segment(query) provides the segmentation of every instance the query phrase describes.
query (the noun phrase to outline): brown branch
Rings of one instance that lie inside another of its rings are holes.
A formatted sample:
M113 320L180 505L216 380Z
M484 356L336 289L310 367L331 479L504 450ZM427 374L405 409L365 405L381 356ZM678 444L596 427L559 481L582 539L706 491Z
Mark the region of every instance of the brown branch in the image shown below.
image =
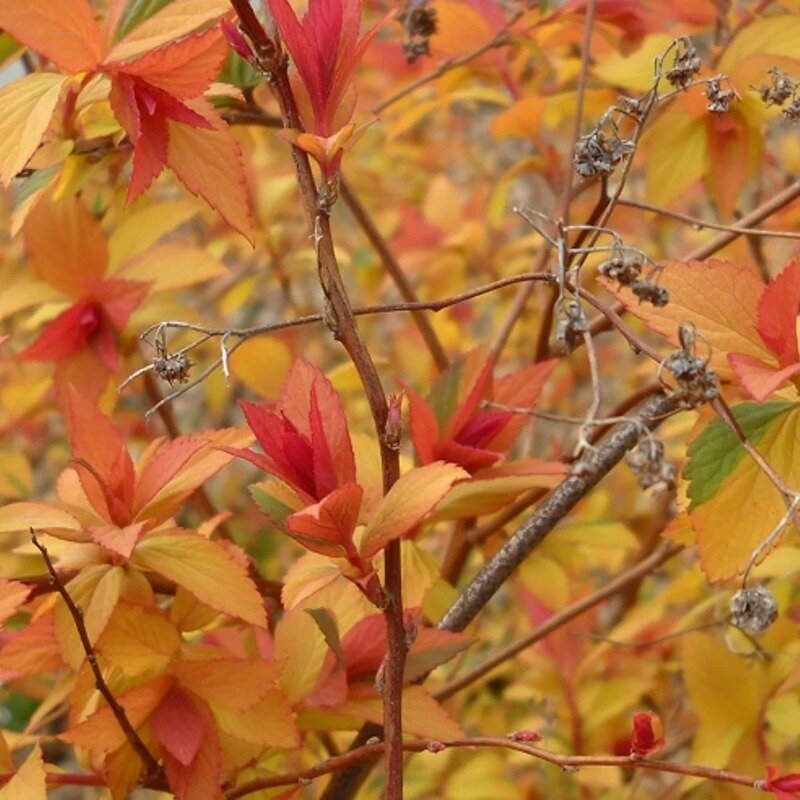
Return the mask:
M385 269L392 279L401 295L407 302L418 303L418 297L406 275L360 199L344 176L340 176L340 191L342 197L364 233L381 259ZM418 309L414 309L410 312L437 368L441 371L448 367L449 361L446 353L427 317Z
M403 750L408 753L432 752L437 753L448 749L479 748L484 747L514 750L565 769L575 769L591 766L612 767L684 775L753 788L763 789L762 779L709 767L627 756L593 755L569 756L543 749L517 738L513 734L508 737L479 737L438 741L434 740L412 741L403 744ZM293 785L304 785L316 778L371 761L380 755L380 744L367 744L349 752L326 760L309 769L254 780L233 789L226 796L227 800L236 800L261 790Z
M62 598L71 616L82 645L86 658L95 680L95 686L106 701L130 745L144 764L146 780L160 779L163 774L159 764L131 724L124 709L118 702L109 688L102 674L84 622L83 611L78 607L61 581L45 546L39 542L33 527L30 531L32 543L41 553L55 588Z
M337 340L342 343L357 371L370 408L379 442L384 493L399 479L399 450L387 434L388 406L387 399L372 357L360 335L335 253L328 210L321 201L307 153L293 145L291 149L297 178L316 248L319 280L326 300L325 319ZM407 644L403 614L400 542L393 540L384 551L384 564L386 605L384 611L387 641L383 706L387 768L386 792L388 800L402 800L403 768L402 735L402 685ZM246 34L271 60L268 69L271 86L279 102L284 128L303 129L288 76L286 59L277 58L278 48L260 24L248 0L231 0Z
M482 677L498 666L544 638L551 633L595 606L640 580L683 549L679 546L662 545L647 557L625 571L598 590L582 598L551 617L544 623L529 634L492 655L489 659L473 668L467 673L449 682L433 694L437 700L444 701Z
M527 556L577 504L624 456L640 439L644 428L653 429L667 416L679 408L679 398L659 393L648 400L639 413L629 421L619 424L598 447L586 471L568 477L545 499L507 542L482 568L439 622L438 627L443 630L462 631L478 614Z
M668 217L685 223L699 230L705 229L716 230L748 236L794 239L800 239L800 233L785 231L774 231L769 229L744 227L737 225L727 225L713 222L676 211L635 200L621 198L616 202L620 205L654 213L660 216Z

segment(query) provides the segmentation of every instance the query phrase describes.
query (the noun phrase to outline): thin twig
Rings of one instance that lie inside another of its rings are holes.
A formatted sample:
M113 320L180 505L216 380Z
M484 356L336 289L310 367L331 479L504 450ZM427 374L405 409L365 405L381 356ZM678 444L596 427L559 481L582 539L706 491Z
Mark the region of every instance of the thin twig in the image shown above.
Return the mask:
M32 542L42 555L53 585L62 598L71 616L89 665L95 680L95 686L106 701L110 709L124 733L126 738L145 766L145 780L157 779L162 775L162 769L130 722L123 707L118 702L109 688L100 669L95 652L87 631L82 610L78 607L61 581L46 548L39 540L32 527L30 533Z
M740 235L792 239L800 239L800 232L778 231L760 228L749 228L736 225L728 225L717 223L669 209L630 199L621 198L617 200L618 205L635 208L678 220L692 226L697 230L707 229L723 231Z
M434 693L435 698L441 702L472 684L504 662L512 658L561 627L656 569L683 549L681 546L664 544L646 558L628 569L596 591L582 598L551 617L544 623L527 635L496 652L488 659L461 676L451 681Z
M411 283L360 199L344 176L340 176L340 191L342 197L364 233L381 259L386 271L390 276L401 295L407 302L418 303L418 298ZM449 359L430 322L420 309L413 309L410 313L438 369L442 371L449 365Z
M591 755L570 756L557 753L530 744L511 734L507 737L477 737L460 739L411 741L403 743L403 750L408 753L432 752L437 753L449 749L497 748L514 750L564 769L578 769L582 767L610 767L676 774L754 788L764 788L762 779L710 767L629 756ZM226 793L227 800L236 800L261 790L293 785L304 785L316 778L338 772L345 768L374 760L381 752L381 744L368 744L326 760L309 769L253 780Z

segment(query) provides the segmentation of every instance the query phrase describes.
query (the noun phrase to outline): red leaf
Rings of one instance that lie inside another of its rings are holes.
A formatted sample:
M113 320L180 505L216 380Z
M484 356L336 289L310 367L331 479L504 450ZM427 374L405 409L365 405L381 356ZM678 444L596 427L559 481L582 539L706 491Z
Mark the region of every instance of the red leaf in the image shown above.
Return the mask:
M150 723L152 732L165 749L182 765L189 766L197 755L208 730L206 720L197 710L195 701L179 688L173 687L167 694L152 715Z
M758 332L765 343L776 356L782 368L799 361L796 323L800 301L800 256L791 261L766 287L760 297L758 307Z
M630 750L631 755L644 756L660 750L664 746L663 727L659 716L646 712L638 712L633 714L633 731Z
M768 364L752 356L741 353L728 353L728 360L738 380L744 389L752 395L757 401L762 402L781 386L785 382L800 372L800 362L790 364L782 369L778 369L773 365Z
M360 560L355 549L352 538L360 513L363 490L361 486L353 483L338 488L318 503L288 517L285 522L287 532L308 550L333 557L348 557L355 566L360 566Z
M779 800L794 800L800 792L800 774L795 773L791 773L784 775L778 775L777 767L770 763L767 767L767 777L764 783L764 789L773 792Z
M64 412L73 456L82 486L93 507L102 515L118 525L125 526L130 520L130 509L133 496L135 478L133 465L123 439L109 418L104 415L95 404L88 400L72 387L67 387Z
M21 361L59 361L71 356L86 345L90 337L97 333L102 324L102 311L96 302L86 298L76 303L47 324L37 339L16 357Z

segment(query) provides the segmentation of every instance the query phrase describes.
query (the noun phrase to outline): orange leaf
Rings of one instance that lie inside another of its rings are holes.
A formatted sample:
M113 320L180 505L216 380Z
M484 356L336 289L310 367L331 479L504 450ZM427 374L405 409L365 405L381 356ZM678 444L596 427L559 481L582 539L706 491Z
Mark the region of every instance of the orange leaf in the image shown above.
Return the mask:
M216 76L221 66L227 50L227 45L220 29L212 28L202 33L173 42L162 48L153 50L138 58L121 66L120 71L143 78L149 84L157 87L180 99L188 99L200 96Z
M19 41L43 55L63 70L69 72L81 72L90 71L96 67L102 56L102 34L95 20L93 9L87 0L0 0L0 27Z
M275 683L284 668L283 662L274 661L268 662L256 661L233 658L220 658L193 661L183 660L175 662L173 672L180 683L207 703L213 710L222 705L234 712L241 712L255 705Z
M360 543L360 551L363 558L371 558L391 541L399 538L414 529L447 493L456 481L469 477L468 473L460 467L442 462L433 463L413 469L401 477L392 487L377 508L369 522Z
M40 747L37 743L34 748L20 767L6 784L0 788L0 800L47 800L46 783L46 776Z
M678 345L677 332L680 323L692 322L711 350L711 365L722 378L731 378L732 370L725 357L728 352L739 352L759 358L773 358L756 331L758 300L764 288L763 281L751 270L726 261L709 259L705 261L664 261L665 269L660 273L659 284L669 290L670 302L666 307L658 309L642 304L627 289L617 292L630 311L643 320L649 327L665 336L674 345Z
M131 559L131 563L166 577L193 594L205 604L222 612L262 627L266 626L266 616L262 599L248 575L247 570L216 542L205 539L188 531L173 529L168 533L153 535L140 542Z
M110 753L127 744L127 739L110 708L104 705L79 724L59 736L61 740L93 752ZM156 709L173 684L172 677L161 676L155 680L131 690L116 698L134 729L141 727Z
M0 122L0 184L7 186L25 165L38 147L50 123L63 86L67 80L67 76L53 73L34 73L26 76L0 89L0 105L3 109L3 116Z
M134 494L133 506L138 519L164 521L174 514L185 499L217 471L230 462L232 456L220 449L220 445L239 446L252 442L251 433L240 429L231 428L203 432L179 437L169 442L161 439L151 444L137 463L138 482Z
M108 262L108 252L106 240L99 224L80 199L72 197L57 202L45 194L30 212L25 222L24 233L31 268L40 278L61 291L75 298L85 296L87 292L86 280L104 278Z
M214 126L213 130L200 129L169 120L169 141L167 164L191 193L202 198L234 228L241 233L252 243L253 237L251 209L240 148L227 126L203 100L191 102Z

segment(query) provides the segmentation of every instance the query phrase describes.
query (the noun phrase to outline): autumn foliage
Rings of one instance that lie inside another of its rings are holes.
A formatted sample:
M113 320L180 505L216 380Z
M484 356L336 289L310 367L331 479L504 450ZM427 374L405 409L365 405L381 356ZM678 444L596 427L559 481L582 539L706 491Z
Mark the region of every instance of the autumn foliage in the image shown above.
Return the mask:
M628 800L800 797L798 593L800 216L800 3L643 0L407 0L0 0L0 212L4 220L0 291L0 800L169 797L177 800L441 798Z

